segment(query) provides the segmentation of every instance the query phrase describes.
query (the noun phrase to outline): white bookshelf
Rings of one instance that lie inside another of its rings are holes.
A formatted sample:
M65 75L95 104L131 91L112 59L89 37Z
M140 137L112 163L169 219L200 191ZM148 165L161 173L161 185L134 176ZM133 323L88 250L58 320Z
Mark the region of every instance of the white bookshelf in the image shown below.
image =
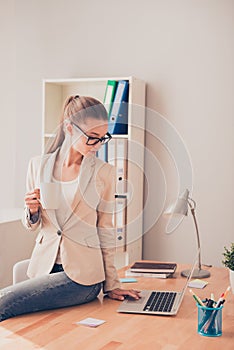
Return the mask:
M127 166L127 192L126 225L126 234L124 244L118 246L117 251L118 262L116 263L118 267L126 263L126 251L130 262L142 258L142 243L143 221L143 193L144 171L144 140L145 118L145 82L134 77L102 77L100 78L60 79L45 79L43 82L43 91L42 146L44 152L45 147L54 137L60 120L63 104L68 95L78 95L91 96L103 102L106 86L108 80L127 80L129 84L128 121L128 134L124 135L113 135L113 138L126 138L128 143ZM121 259L124 261L122 264Z

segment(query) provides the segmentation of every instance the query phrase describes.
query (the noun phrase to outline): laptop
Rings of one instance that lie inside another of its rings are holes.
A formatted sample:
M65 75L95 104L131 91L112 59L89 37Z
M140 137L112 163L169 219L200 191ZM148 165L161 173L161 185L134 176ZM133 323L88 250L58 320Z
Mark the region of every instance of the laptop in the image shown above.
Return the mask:
M176 315L182 302L186 289L190 281L197 262L197 258L198 254L196 254L196 258L194 262L193 266L188 277L186 278L184 288L180 291L169 291L145 290L141 291L141 297L138 301L131 298L127 298L122 302L116 312L129 313L145 314L154 315Z

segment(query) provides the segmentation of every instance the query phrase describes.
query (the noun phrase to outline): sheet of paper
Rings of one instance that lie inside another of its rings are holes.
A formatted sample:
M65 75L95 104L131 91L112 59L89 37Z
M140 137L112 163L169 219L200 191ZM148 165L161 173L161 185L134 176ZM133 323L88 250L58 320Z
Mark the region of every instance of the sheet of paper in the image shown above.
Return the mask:
M197 279L193 279L195 280L191 280L188 285L189 287L202 289L203 288L208 284L208 282L203 280Z
M95 327L99 326L107 321L93 318L89 317L91 318L87 318L77 322L74 323L76 324L80 324L91 327Z

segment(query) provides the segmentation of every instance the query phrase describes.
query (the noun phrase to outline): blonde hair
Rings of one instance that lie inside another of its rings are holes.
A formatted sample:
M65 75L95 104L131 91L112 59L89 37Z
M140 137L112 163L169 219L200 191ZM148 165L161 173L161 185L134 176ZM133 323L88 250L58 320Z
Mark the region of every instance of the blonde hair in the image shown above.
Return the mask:
M66 100L64 104L63 111L59 126L54 140L51 144L46 151L46 153L51 153L61 146L65 138L64 125L64 121L67 120L74 123L78 125L86 123L87 118L91 118L99 120L108 121L108 115L106 110L103 104L98 100L92 97L82 96L76 95L74 96L69 96Z

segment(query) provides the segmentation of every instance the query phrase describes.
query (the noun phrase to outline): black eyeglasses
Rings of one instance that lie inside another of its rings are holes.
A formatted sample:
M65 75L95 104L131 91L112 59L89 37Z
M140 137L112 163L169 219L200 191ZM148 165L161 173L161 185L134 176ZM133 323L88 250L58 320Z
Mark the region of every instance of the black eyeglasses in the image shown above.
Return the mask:
M96 144L100 142L100 143L104 144L108 142L112 139L112 136L108 133L102 137L101 138L95 137L90 136L85 133L80 127L75 124L76 123L71 122L72 125L80 131L81 131L83 135L87 138L86 144L91 146Z

